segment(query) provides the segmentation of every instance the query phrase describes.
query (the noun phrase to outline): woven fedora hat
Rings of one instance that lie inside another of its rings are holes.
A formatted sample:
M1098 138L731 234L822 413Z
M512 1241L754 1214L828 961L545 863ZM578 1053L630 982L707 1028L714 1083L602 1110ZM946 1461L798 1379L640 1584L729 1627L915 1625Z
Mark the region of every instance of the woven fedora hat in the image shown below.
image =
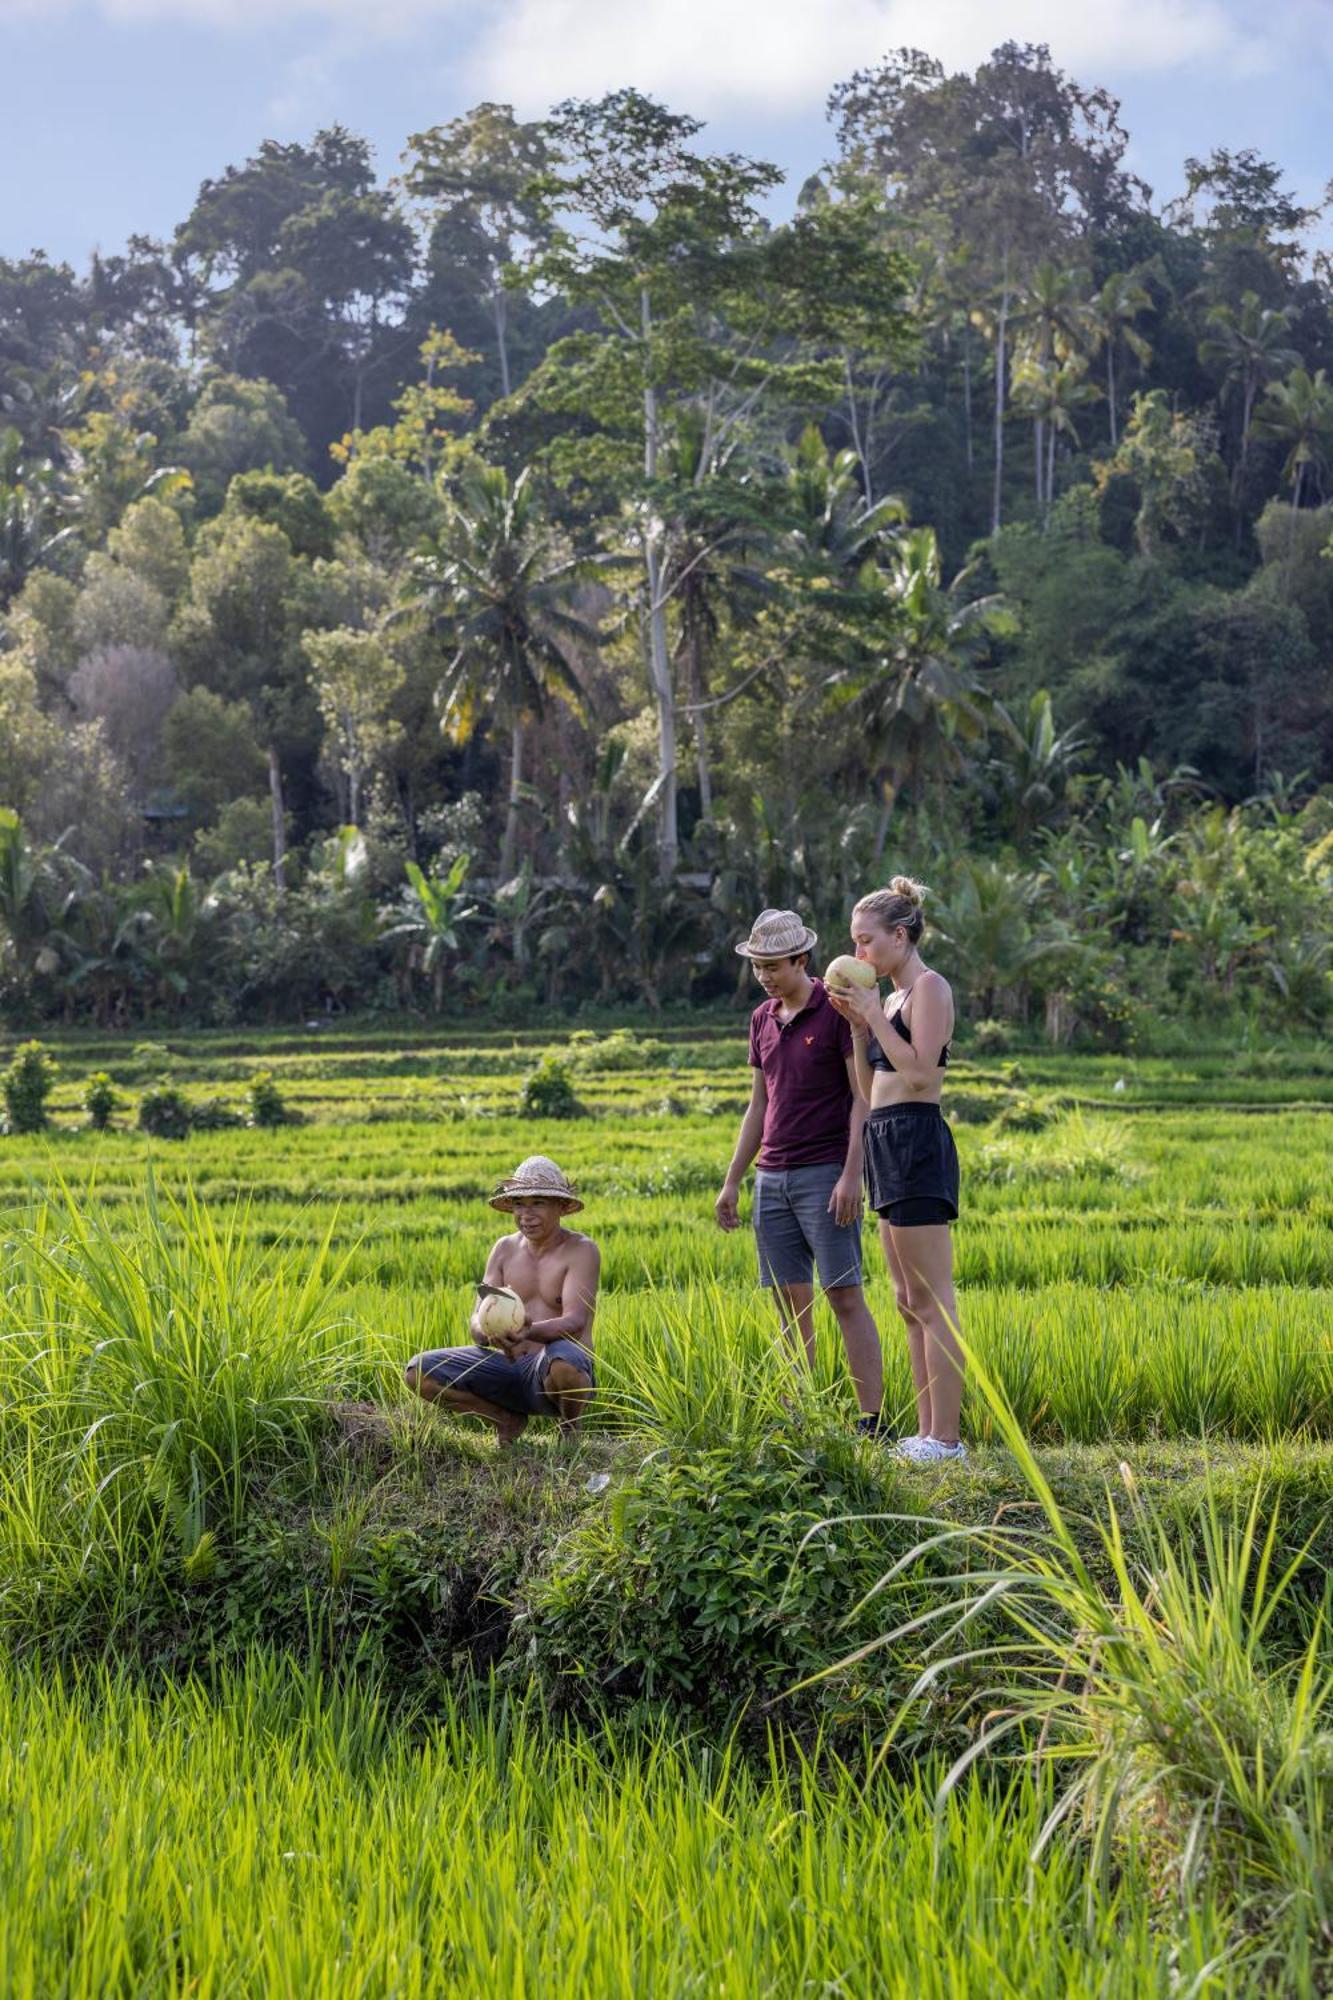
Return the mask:
M797 913L791 910L765 909L755 920L748 938L735 946L736 954L751 958L783 958L812 950L817 942L817 934L805 926Z
M512 1212L517 1200L539 1198L553 1199L562 1203L562 1212L569 1214L582 1210L584 1204L576 1195L569 1180L552 1160L544 1156L532 1156L521 1163L510 1178L501 1183L490 1198L492 1208L505 1212Z

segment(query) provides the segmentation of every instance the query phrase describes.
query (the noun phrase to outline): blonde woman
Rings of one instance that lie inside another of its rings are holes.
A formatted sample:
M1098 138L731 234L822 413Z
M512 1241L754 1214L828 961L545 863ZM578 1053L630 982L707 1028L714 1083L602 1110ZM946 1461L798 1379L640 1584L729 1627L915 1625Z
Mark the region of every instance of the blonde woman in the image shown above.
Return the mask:
M950 1225L958 1216L959 1168L953 1136L941 1110L941 1090L956 1018L949 982L925 964L919 949L925 926L923 887L901 875L888 887L860 899L852 913L851 934L857 956L893 989L884 1003L877 986L830 992L830 999L851 1025L858 1087L870 1106L864 1137L865 1180L906 1330L917 1404L918 1434L900 1441L899 1453L917 1463L965 1458L958 1426L964 1371L958 1342Z

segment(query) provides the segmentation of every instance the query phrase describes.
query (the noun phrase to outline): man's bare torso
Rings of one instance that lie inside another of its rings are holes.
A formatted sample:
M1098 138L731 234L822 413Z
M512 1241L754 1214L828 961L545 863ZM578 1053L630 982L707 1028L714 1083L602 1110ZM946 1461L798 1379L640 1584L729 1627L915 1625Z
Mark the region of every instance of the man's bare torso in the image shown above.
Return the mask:
M566 1282L572 1270L584 1261L591 1239L581 1233L562 1227L551 1244L538 1252L520 1232L501 1239L496 1245L501 1269L498 1281L517 1292L534 1321L557 1317L562 1313ZM592 1347L591 1314L581 1343Z

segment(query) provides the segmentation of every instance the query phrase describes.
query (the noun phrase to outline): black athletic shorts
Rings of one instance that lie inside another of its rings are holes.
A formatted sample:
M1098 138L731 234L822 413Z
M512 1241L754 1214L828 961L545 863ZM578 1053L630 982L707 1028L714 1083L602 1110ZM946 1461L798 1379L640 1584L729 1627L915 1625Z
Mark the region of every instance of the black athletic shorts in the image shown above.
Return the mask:
M905 1103L880 1107L867 1114L864 1139L864 1174L870 1206L893 1226L920 1226L953 1222L958 1216L960 1183L958 1157L953 1135L937 1104Z

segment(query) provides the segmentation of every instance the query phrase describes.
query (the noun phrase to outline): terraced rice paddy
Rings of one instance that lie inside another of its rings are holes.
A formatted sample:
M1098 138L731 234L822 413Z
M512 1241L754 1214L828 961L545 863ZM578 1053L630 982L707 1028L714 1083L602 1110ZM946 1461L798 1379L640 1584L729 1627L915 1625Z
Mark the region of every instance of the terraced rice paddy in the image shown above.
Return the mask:
M514 1114L526 1069L558 1038L427 1039L393 1044L333 1035L242 1041L204 1036L179 1045L172 1064L186 1091L243 1110L247 1078L267 1067L305 1123L272 1131L203 1131L174 1146L123 1129L100 1137L75 1130L82 1073L108 1062L129 1097L163 1057L86 1042L65 1050L52 1139L8 1142L0 1151L0 1203L21 1205L55 1174L78 1186L95 1176L99 1209L111 1217L139 1191L148 1162L167 1189L189 1184L210 1205L245 1200L253 1240L346 1252L341 1302L356 1331L356 1394L394 1399L402 1358L458 1338L497 1223L484 1196L528 1151L551 1151L585 1194L585 1225L602 1243L605 1292L597 1344L609 1380L632 1385L662 1328L736 1359L772 1341L769 1307L757 1287L750 1234L721 1235L711 1209L749 1084L736 1032L652 1037L645 1061L623 1069L579 1066L626 1057L616 1046L574 1044L574 1081L589 1115L546 1125ZM1002 1382L1034 1439L1075 1441L1162 1436L1333 1434L1333 1067L1308 1056L1197 1063L1043 1058L960 1066L951 1087L966 1190L955 1246L966 1336ZM871 1301L886 1335L892 1406L907 1408L907 1379L889 1291L877 1252L868 1259ZM972 1434L986 1436L989 1419L980 1406L971 1412ZM824 1379L838 1375L830 1338Z
M1320 1991L1329 1956L1288 1883L1279 1944L1256 1918L1252 1882L1222 1869L1182 1886L1162 1857L1169 1807L1099 1867L1090 1819L1072 1814L1034 1857L1057 1783L1039 1760L978 1768L936 1812L940 1758L879 1773L788 1745L759 1756L660 1715L650 1730L588 1732L544 1713L520 1685L444 1688L427 1710L403 1711L392 1690L262 1651L208 1684L151 1686L115 1665L48 1672L22 1656L0 1670L0 1993L90 1995L709 1995L1174 1995ZM300 1357L281 1348L299 1279L328 1254L338 1271L322 1320L343 1395L401 1408L401 1362L419 1347L460 1339L474 1283L499 1226L484 1196L528 1152L551 1152L579 1184L605 1261L597 1344L604 1386L583 1451L592 1467L731 1444L740 1466L788 1381L747 1232L721 1236L711 1207L748 1085L739 1030L653 1033L639 1050L543 1035L168 1037L169 1053L83 1039L65 1044L50 1134L0 1142L0 1235L9 1243L0 1366L0 1507L12 1605L26 1561L31 1604L77 1602L95 1520L130 1547L132 1507L97 1455L141 1435L167 1455L178 1421L241 1470L207 1519L240 1520L248 1475L285 1422L299 1426ZM1169 1062L1027 1056L951 1070L966 1210L955 1235L964 1333L1035 1444L1155 1466L1185 1444L1260 1468L1300 1452L1308 1488L1333 1428L1333 1061L1301 1051ZM44 1293L30 1244L58 1249L72 1203L117 1241L134 1250L149 1169L164 1193L194 1192L219 1219L243 1202L243 1242L282 1264L288 1291L254 1341L274 1370L265 1407L224 1406L226 1387L140 1368L139 1355L191 1334L158 1326L150 1292L121 1349L112 1323L132 1291ZM168 1061L186 1094L243 1110L250 1076L268 1068L303 1122L274 1130L201 1130L179 1145L80 1129L83 1077L105 1066L131 1101ZM553 1124L517 1115L524 1073L548 1049L569 1055L585 1115ZM870 1298L886 1338L889 1406L907 1409L909 1387L889 1290L869 1241ZM170 1496L170 1528L202 1577L203 1473ZM814 1406L835 1433L853 1408L827 1324ZM981 1475L1002 1463L1003 1416L972 1392L964 1416ZM1277 1735L1318 1749L1319 1699ZM518 1451L534 1474L558 1457L551 1437L531 1432ZM1261 1657L1238 1638L1223 1677L1237 1691ZM1312 1856L1327 1851L1318 1793L1299 1822ZM1270 1721L1288 1698L1275 1670L1255 1699ZM1317 1689L1331 1663L1316 1619L1309 1672ZM1192 1655L1182 1642L1166 1677L1194 1670L1216 1632ZM461 1470L491 1450L463 1438ZM98 1414L100 1380L122 1401ZM45 1431L42 1398L65 1401Z

